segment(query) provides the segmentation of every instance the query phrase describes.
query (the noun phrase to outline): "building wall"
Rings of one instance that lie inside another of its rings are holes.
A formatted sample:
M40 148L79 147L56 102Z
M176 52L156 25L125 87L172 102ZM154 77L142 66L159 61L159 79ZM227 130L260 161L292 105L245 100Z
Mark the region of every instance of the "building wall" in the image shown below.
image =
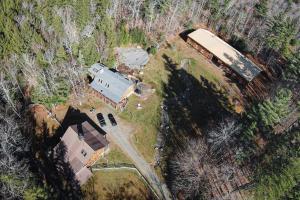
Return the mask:
M134 93L135 85L133 84L132 86L128 88L126 92L124 93L123 98L120 102L117 103L111 100L99 92L95 90L93 90L93 93L103 101L107 104L111 105L112 107L116 109L121 109L125 107L123 106L125 106L127 102L126 98L130 96L130 95Z
M92 166L92 165L102 157L107 150L108 152L109 147L108 144L107 146L98 150L94 152L90 159L88 161L86 165L88 167Z
M117 104L108 98L103 95L99 92L95 90L93 90L93 94L94 94L107 104L111 105L113 108L117 108Z
M187 42L189 44L194 48L197 50L208 59L211 60L213 58L213 54L211 53L206 49L192 39L188 37Z
M133 85L130 86L125 92L122 97L122 99L127 98L134 93L135 87L134 83Z

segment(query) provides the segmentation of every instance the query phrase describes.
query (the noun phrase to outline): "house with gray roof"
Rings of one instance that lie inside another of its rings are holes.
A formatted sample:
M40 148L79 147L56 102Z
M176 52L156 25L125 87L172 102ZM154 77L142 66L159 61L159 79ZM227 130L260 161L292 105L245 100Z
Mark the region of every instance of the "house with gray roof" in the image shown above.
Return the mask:
M56 150L60 148L65 149L65 158L64 156L65 161L69 163L75 175L75 177L81 185L85 183L92 175L92 173L89 168L92 165L107 151L109 147L109 143L106 139L104 135L103 135L92 126L89 122L85 121L85 122L79 124L75 124L68 127L68 128L55 148Z
M117 59L120 64L124 64L126 66L130 69L135 70L140 70L148 63L149 59L149 55L146 51L141 48L118 48L116 49L117 55Z
M126 77L119 73L111 70L109 68L102 64L97 63L92 65L89 69L89 71L92 76L93 80L90 84L91 88L93 88L94 92L98 96L106 103L117 109L121 109L124 108L127 102L127 98L133 93L134 93L135 85L133 82Z

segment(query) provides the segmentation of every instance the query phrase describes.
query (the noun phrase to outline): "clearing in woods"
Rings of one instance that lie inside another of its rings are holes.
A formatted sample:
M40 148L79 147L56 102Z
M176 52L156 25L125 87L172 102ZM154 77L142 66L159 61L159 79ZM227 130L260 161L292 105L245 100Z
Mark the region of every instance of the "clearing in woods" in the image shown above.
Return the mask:
M155 149L155 145L157 141L157 134L160 123L161 104L164 97L165 88L168 84L170 73L166 66L166 57L170 58L176 65L176 68L183 69L201 83L205 81L213 85L215 90L224 95L232 105L231 108L237 112L243 111L243 102L238 88L235 84L230 82L225 76L223 71L207 61L204 57L178 37L170 41L158 51L156 55L150 56L150 60L140 77L144 82L149 84L157 91L147 99L143 100L133 94L129 99L129 102L125 110L117 115L129 124L134 133L130 135L131 141L139 152L145 159L150 164L154 165ZM102 194L107 197L111 197L117 191L122 191L122 195L127 195L127 188L133 194L137 191L143 190L132 185L132 176L125 173L123 178L118 172L110 172L109 178L102 178L104 172L97 172L93 180L95 184L97 194ZM82 112L90 114L89 109L94 106L97 113L108 107L100 102L87 92L86 97L82 100L81 105L77 107ZM131 163L130 159L126 158L119 148L113 144L110 153L103 159L97 163ZM58 120L63 120L65 114L68 108L68 104L73 104L70 102L65 105L59 105L52 110ZM110 185L115 185L113 191L109 191L105 185L106 179ZM155 172L162 178L158 167ZM142 105L142 109L137 109L138 102ZM145 196L141 196L141 199L147 199L148 197L144 191ZM102 181L96 181L100 176ZM118 180L120 176L124 182Z
M147 200L154 199L150 190L146 186L142 180L135 172L127 170L114 170L112 171L106 170L104 171L95 171L93 176L83 187L83 191L85 195L85 199L89 200L100 199L104 200L119 199L134 199Z
M238 113L243 112L243 98L241 97L239 88L226 77L223 71L211 63L198 52L186 43L178 36L170 41L158 51L156 55L152 55L149 62L145 67L143 74L139 76L144 82L150 84L156 91L153 95L146 100L142 100L135 96L131 96L125 111L119 114L120 117L132 123L135 127L135 131L132 140L139 151L148 162L153 162L158 128L160 124L160 107L164 94L164 88L168 83L170 72L166 68L164 56L171 58L177 65L177 68L183 68L191 75L201 83L201 82L205 80L212 84L219 93L221 93L227 97L234 110ZM142 109L138 110L136 105L141 103Z

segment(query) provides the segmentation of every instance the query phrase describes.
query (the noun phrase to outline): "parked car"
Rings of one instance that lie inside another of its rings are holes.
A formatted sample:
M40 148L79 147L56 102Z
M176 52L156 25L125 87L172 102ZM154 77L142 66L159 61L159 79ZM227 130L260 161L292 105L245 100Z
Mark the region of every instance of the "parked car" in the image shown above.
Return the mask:
M101 127L106 126L106 123L102 113L98 113L96 116L99 122Z
M117 124L117 123L114 117L110 112L108 115L108 117L109 119L112 125L112 126L116 126Z

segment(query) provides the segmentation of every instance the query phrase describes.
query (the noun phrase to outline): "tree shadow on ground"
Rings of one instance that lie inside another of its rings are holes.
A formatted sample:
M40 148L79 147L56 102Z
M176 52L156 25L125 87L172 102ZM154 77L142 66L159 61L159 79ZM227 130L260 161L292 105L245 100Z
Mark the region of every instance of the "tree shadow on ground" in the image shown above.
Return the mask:
M194 29L188 29L184 31L179 34L180 37L185 41L187 41L188 35L196 30Z
M83 196L81 190L79 183L75 177L75 175L69 163L65 158L66 154L66 147L63 143L59 143L54 149L52 146L47 146L47 142L50 138L49 133L47 129L47 125L45 124L45 130L42 138L34 138L32 149L32 153L35 157L31 161L31 166L32 170L36 175L41 184L45 186L48 194L49 199L82 199Z
M92 125L98 132L104 136L106 135L106 132L97 125L87 114L82 112L78 109L75 108L71 106L70 105L63 120L61 123L60 127L57 129L55 135L50 139L52 140L48 140L48 145L53 146L57 144L60 140L60 139L68 128L70 126L76 124L80 124L86 121Z
M97 176L93 176L93 178L92 176L84 186L83 192L86 200L95 200L100 199L99 194L98 195L96 188L95 190L95 185L97 180Z
M168 84L163 85L165 95L164 102L168 109L168 114L171 122L177 132L182 132L182 134L191 136L196 135L202 129L207 128L231 112L230 104L225 95L218 90L218 86L207 80L202 76L197 79L192 75L188 73L185 69L178 69L178 64L174 63L171 58L166 55L163 55L166 70L170 72ZM192 127L197 127L196 129Z
M42 136L33 135L32 157L31 161L32 171L37 174L42 185L46 185L51 199L83 199L83 194L81 188L69 163L67 159L65 158L66 154L66 148L64 144L60 143L60 139L63 135L69 126L75 124L80 124L87 120L98 132L104 135L107 134L84 113L79 110L72 107L69 107L64 119L61 123L61 125L56 131L55 135L53 136L50 135L46 123L44 123L43 133ZM30 121L34 121L33 117Z
M163 55L166 70L169 72L169 77L168 82L164 86L164 101L165 111L168 117L168 129L164 131L165 143L163 155L165 161L162 165L163 170L165 173L168 186L170 187L175 176L170 168L170 161L172 160L175 153L178 149L184 149L184 141L188 138L192 138L205 137L206 131L223 119L233 115L227 96L218 90L218 86L201 76L199 80L182 68L179 68L177 63L174 62L171 58L166 55Z

